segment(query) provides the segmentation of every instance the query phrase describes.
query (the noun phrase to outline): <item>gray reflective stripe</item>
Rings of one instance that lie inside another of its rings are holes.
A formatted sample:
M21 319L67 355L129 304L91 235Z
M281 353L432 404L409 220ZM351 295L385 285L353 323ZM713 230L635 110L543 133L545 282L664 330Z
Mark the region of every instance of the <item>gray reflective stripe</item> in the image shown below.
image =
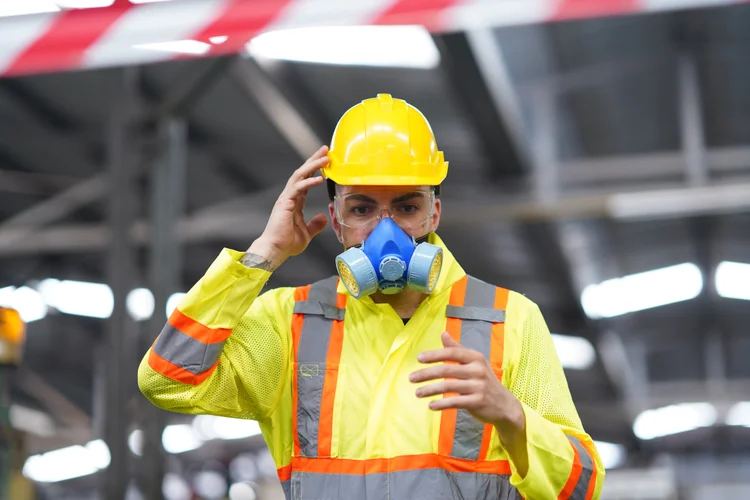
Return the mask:
M287 500L292 500L291 480L287 480L285 481L281 481L281 485L284 496Z
M509 483L510 476L467 472L449 472L438 468L362 475L325 474L293 472L292 481L291 496L287 496L287 500L328 499L389 500L449 500L460 499L483 500L521 500L520 493Z
M504 323L506 314L505 311L492 309L469 307L454 306L448 305L446 311L446 316L459 319L476 320L498 323Z
M211 368L218 361L225 342L206 344L183 333L167 323L157 339L153 349L155 353L164 359L196 375L200 374Z
M583 446L578 438L573 436L567 436L570 442L571 442L578 452L582 469L581 474L574 490L570 498L572 500L584 500L588 491L590 482L594 471L593 461L587 450Z
M484 424L477 420L465 409L459 409L457 412L451 456L472 460L477 460L479 456L484 429ZM480 352L489 360L492 328L492 322L472 319L464 319L461 323L460 344L468 348ZM466 307L473 309L484 309L493 307L496 287L469 276L464 301Z
M313 302L308 301L304 302L295 302L293 313L297 314L314 315L322 316L327 319L340 321L344 319L345 309L342 309L318 302Z
M297 359L298 367L296 375L297 379L297 431L300 445L301 455L305 457L318 457L318 432L323 386L325 378L327 350L333 321L324 316L312 315L302 312L305 316L299 342ZM335 307L336 299L337 276L314 283L310 289L307 303L320 303Z

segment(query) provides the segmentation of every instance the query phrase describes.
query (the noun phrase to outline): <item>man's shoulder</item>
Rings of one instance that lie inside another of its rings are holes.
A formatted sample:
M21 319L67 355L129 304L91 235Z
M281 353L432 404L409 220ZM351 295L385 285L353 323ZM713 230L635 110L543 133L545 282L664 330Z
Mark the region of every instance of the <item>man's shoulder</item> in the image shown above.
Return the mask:
M507 287L483 280L472 275L468 275L472 279L477 280L482 283L489 286L506 291L508 296L507 307L516 307L525 309L531 307L538 307L538 305L531 299L521 292L515 290Z

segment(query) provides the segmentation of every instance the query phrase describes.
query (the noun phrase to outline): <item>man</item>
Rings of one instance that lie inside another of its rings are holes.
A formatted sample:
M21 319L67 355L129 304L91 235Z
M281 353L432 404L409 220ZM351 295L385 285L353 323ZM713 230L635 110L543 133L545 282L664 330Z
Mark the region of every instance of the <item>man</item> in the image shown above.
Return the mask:
M442 207L437 194L448 168L424 115L407 103L384 93L352 107L338 123L329 152L324 146L291 176L273 209L266 228L245 253L225 249L180 304L141 364L138 382L143 393L158 407L184 413L205 413L258 420L288 499L471 499L598 499L604 472L592 441L582 428L548 330L537 306L522 295L468 277L436 234ZM345 251L336 258L338 275L306 287L274 289L258 296L269 277L287 258L300 254L328 222L322 213L306 222L303 211L308 190L325 182L329 185L331 224Z

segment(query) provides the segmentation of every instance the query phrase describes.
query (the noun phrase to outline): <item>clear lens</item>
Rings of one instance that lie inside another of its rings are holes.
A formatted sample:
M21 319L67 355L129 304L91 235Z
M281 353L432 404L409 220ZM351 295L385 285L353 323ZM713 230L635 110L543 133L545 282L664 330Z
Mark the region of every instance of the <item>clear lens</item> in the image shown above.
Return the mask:
M383 205L368 195L357 193L351 193L335 197L335 207L337 220L344 226L359 229L372 229L385 216L390 216L403 230L418 229L425 225L432 214L434 203L434 193L430 191L414 191L395 195L389 204Z

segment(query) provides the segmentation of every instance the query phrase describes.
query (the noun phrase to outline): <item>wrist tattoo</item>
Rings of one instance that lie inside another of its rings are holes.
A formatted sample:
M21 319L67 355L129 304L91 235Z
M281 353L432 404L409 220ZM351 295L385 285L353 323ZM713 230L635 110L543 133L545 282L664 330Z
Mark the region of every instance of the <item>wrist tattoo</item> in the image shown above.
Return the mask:
M247 253L241 258L240 262L244 265L249 268L254 268L261 269L267 271L274 271L275 269L272 262L265 258L259 255L251 253Z

